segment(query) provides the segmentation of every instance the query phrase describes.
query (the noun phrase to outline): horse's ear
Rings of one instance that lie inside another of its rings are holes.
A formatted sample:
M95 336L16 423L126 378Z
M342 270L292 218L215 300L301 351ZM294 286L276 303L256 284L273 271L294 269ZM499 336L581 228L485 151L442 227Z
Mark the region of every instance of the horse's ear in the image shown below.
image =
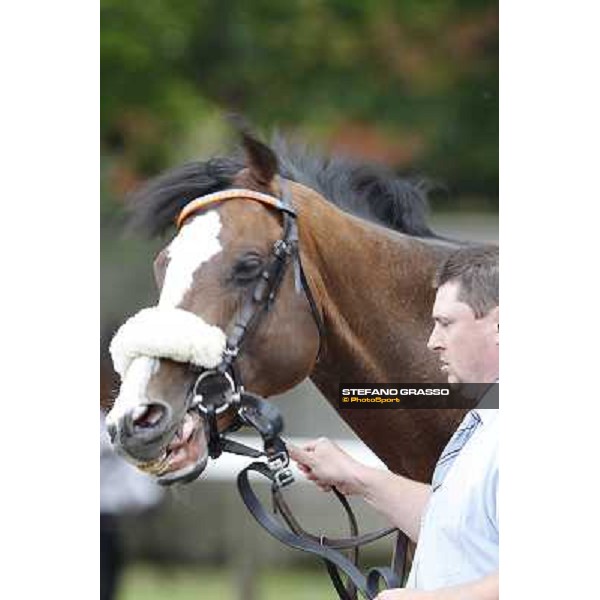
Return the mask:
M278 171L278 160L276 155L271 148L257 139L246 130L241 130L242 145L246 154L247 164L254 179L260 184L267 186L269 185Z

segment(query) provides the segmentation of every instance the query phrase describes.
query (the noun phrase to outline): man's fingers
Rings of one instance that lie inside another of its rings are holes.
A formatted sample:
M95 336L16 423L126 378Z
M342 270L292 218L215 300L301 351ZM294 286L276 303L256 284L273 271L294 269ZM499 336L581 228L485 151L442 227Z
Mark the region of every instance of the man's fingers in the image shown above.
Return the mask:
M304 450L311 452L315 450L316 445L323 439L321 438L317 439L306 442L303 446Z
M331 485L327 483L325 483L317 477L312 474L309 472L306 476L308 480L315 484L316 486L322 490L322 491L327 492L331 491Z
M289 442L287 442L286 446L290 456L293 460L299 463L309 466L313 464L313 458L309 452Z

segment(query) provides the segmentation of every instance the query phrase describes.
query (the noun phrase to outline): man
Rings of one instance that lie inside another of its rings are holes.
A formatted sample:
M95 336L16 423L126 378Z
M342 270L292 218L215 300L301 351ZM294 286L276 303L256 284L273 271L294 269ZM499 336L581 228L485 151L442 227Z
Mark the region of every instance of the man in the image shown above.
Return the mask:
M299 448L290 447L290 454L308 478L327 492L333 485L344 494L361 496L418 544L406 588L380 592L376 600L493 600L499 598L498 561L498 410L481 408L486 399L485 395L476 409L469 412L442 453L434 472L431 486L392 473L362 465L329 440L321 439ZM487 399L499 375L499 300L498 249L494 247L468 247L456 251L441 265L434 284L437 290L432 313L434 325L427 347L439 356L442 370L452 384L487 383Z

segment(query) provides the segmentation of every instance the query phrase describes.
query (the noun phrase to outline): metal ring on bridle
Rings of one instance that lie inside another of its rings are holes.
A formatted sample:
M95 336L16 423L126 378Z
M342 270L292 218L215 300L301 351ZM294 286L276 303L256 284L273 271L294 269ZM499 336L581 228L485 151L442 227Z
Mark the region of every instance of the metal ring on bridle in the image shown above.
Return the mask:
M197 409L202 413L206 415L207 413L207 408L203 403L203 395L198 392L198 386L206 378L217 375L225 378L230 387L232 401L224 403L215 408L215 414L219 415L228 409L231 404L235 402L236 388L234 381L230 374L226 371L222 373L214 369L211 370L203 371L198 377L194 385L193 394L192 407Z

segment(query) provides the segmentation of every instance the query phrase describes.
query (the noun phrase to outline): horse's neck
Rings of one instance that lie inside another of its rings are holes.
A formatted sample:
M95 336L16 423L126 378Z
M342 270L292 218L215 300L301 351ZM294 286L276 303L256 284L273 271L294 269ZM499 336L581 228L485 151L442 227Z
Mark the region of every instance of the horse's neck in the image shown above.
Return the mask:
M425 347L432 326L431 311L434 296L431 281L440 258L451 250L451 246L404 236L343 213L329 204L312 201L310 210L300 212L301 244L305 269L311 286L322 308L326 331L321 357L310 377L337 411L339 383L445 382L436 359ZM462 413L452 415L450 411L404 410L346 410L339 412L357 434L390 468L420 479L427 478L444 443L450 435Z
M328 391L328 397L337 395L338 381L393 382L426 382L445 381L435 358L425 347L432 327L431 311L434 295L432 285L433 275L441 257L450 251L450 246L409 237L345 214L334 207L321 207L320 214L312 210L308 219L315 221L304 229L310 232L310 241L302 239L301 246L306 249L303 260L309 281L322 309L327 333L324 342L324 353L316 372L326 372L336 387Z

